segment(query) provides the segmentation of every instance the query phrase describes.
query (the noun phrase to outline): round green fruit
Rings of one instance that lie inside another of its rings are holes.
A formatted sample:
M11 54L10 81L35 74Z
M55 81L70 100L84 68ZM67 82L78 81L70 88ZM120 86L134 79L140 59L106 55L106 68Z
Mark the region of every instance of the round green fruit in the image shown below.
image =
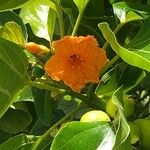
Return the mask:
M81 117L80 121L83 122L89 122L104 121L110 121L110 119L108 115L104 112L99 110L92 110L94 111L90 111L86 113Z
M130 99L128 95L125 95L124 98L124 102L123 100L124 104L124 112L126 117L128 117L133 113L135 104L133 99L131 97ZM114 118L114 117L116 114L118 109L116 105L112 102L112 99L110 99L106 104L106 108L105 108L107 113L110 117Z
M114 118L115 114L116 114L118 109L114 103L113 104L112 99L108 100L108 102L106 104L106 110L107 114L111 117Z
M148 149L150 149L150 118L146 118L144 119L138 119L134 121L135 123L139 128L141 132L140 142L142 147Z
M125 95L124 100L124 104L125 116L127 117L131 116L134 110L135 106L135 101L127 95Z
M42 77L45 73L45 72L41 66L39 65L35 65L33 68L32 73L34 77Z
M136 123L134 122L128 122L128 123L130 127L130 138L131 144L135 144L138 140L139 141L141 134L140 130Z

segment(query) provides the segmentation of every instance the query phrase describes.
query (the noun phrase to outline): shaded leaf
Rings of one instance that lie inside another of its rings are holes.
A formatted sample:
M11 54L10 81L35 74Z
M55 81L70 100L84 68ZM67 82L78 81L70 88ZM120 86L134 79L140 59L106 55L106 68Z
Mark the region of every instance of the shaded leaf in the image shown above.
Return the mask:
M28 80L28 76L26 71L27 67L27 58L25 54L20 47L19 47L15 44L9 41L0 38L0 69L1 67L0 74L0 98L1 96L0 103L0 118L6 111L9 107L15 100L14 96L25 86Z
M117 88L118 86L117 79L117 75L115 69L113 69L111 70L105 74L103 76L101 80L105 83L102 84L101 82L97 87L96 90L96 94L100 96L100 95L104 95L111 96Z
M32 119L29 113L26 112L18 109L13 109L11 108L7 110L7 111L0 120L0 130L5 131L9 133L17 133L23 131L30 123Z
M46 126L50 126L51 123L53 119L52 104L52 99L50 94L51 93L45 90L41 90L36 88L32 88L32 92L33 94L35 107L39 118L41 122L43 122Z
M0 11L9 10L16 8L20 8L23 4L29 1L30 0L18 0L20 1L12 0L6 0L8 1L4 0L1 0L0 3Z
M14 150L18 149L16 150L20 149L21 150L21 148L25 147L27 146L26 145L34 143L37 139L37 137L31 135L19 134L21 135L17 135L9 139L0 145L0 149L3 150ZM27 147L29 148L24 150L30 150L28 149L32 147L30 146L32 145L28 146Z

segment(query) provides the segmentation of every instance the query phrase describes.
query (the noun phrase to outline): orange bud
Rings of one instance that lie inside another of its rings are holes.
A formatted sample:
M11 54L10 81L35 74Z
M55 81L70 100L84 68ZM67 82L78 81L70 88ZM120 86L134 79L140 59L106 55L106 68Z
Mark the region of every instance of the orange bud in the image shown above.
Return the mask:
M46 47L47 46L37 44L33 42L29 42L25 44L25 48L30 52L34 54L36 54L40 56L43 55L48 54L50 50Z

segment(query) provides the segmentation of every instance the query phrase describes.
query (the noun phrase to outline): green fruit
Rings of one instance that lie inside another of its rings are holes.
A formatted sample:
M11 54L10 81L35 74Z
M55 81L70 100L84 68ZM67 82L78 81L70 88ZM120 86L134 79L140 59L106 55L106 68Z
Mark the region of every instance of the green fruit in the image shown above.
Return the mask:
M140 129L139 128L135 122L128 122L128 123L130 127L130 136L131 144L135 144L138 140L139 141L140 136L141 132L140 134Z
M89 122L104 121L110 121L110 119L108 115L104 112L99 110L92 110L94 111L90 111L86 113L81 117L80 121L83 122Z
M142 147L145 148L150 149L150 118L146 118L144 119L138 119L134 121L135 123L139 128L141 132L140 142Z
M126 95L125 94L124 101L124 112L126 117L128 117L133 113L135 104L133 99L130 98ZM116 105L112 102L112 99L110 99L106 104L106 111L109 116L113 118L114 118L114 117L116 114L118 109Z
M106 111L109 116L113 118L114 118L115 114L116 114L118 109L116 105L112 102L112 99L108 100L108 102L106 104Z
M45 72L41 66L39 65L35 65L33 68L32 73L34 77L42 77L45 73Z
M128 98L130 97L126 95L124 98L124 104L125 116L127 117L131 116L133 112L135 107L135 103L133 99L132 98Z

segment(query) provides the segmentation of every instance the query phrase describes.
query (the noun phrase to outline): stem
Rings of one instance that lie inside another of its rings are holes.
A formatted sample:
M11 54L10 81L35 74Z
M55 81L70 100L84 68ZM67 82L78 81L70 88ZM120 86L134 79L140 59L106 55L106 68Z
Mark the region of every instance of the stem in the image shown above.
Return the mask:
M66 115L55 124L49 129L40 137L39 138L35 143L33 146L32 150L37 150L38 145L47 138L50 134L56 127L60 125L67 119L79 110L81 107L77 107L74 109Z
M82 17L84 12L85 8L80 11L75 24L72 34L72 36L75 36L77 31Z
M120 29L124 26L124 23L121 23L115 28L114 33L115 34L117 34ZM103 46L104 50L105 49L108 47L109 43L110 42L105 42L105 44Z
M62 12L59 8L58 13L58 17L60 30L60 35L62 39L64 36L64 24L63 19Z
M102 71L100 76L113 65L120 57L117 55L113 58L111 59L113 60L109 61L109 62L104 68Z
M34 81L29 81L28 85L36 87L40 89L44 89L50 91L51 91L53 90L58 88L54 87L53 87L46 84Z

